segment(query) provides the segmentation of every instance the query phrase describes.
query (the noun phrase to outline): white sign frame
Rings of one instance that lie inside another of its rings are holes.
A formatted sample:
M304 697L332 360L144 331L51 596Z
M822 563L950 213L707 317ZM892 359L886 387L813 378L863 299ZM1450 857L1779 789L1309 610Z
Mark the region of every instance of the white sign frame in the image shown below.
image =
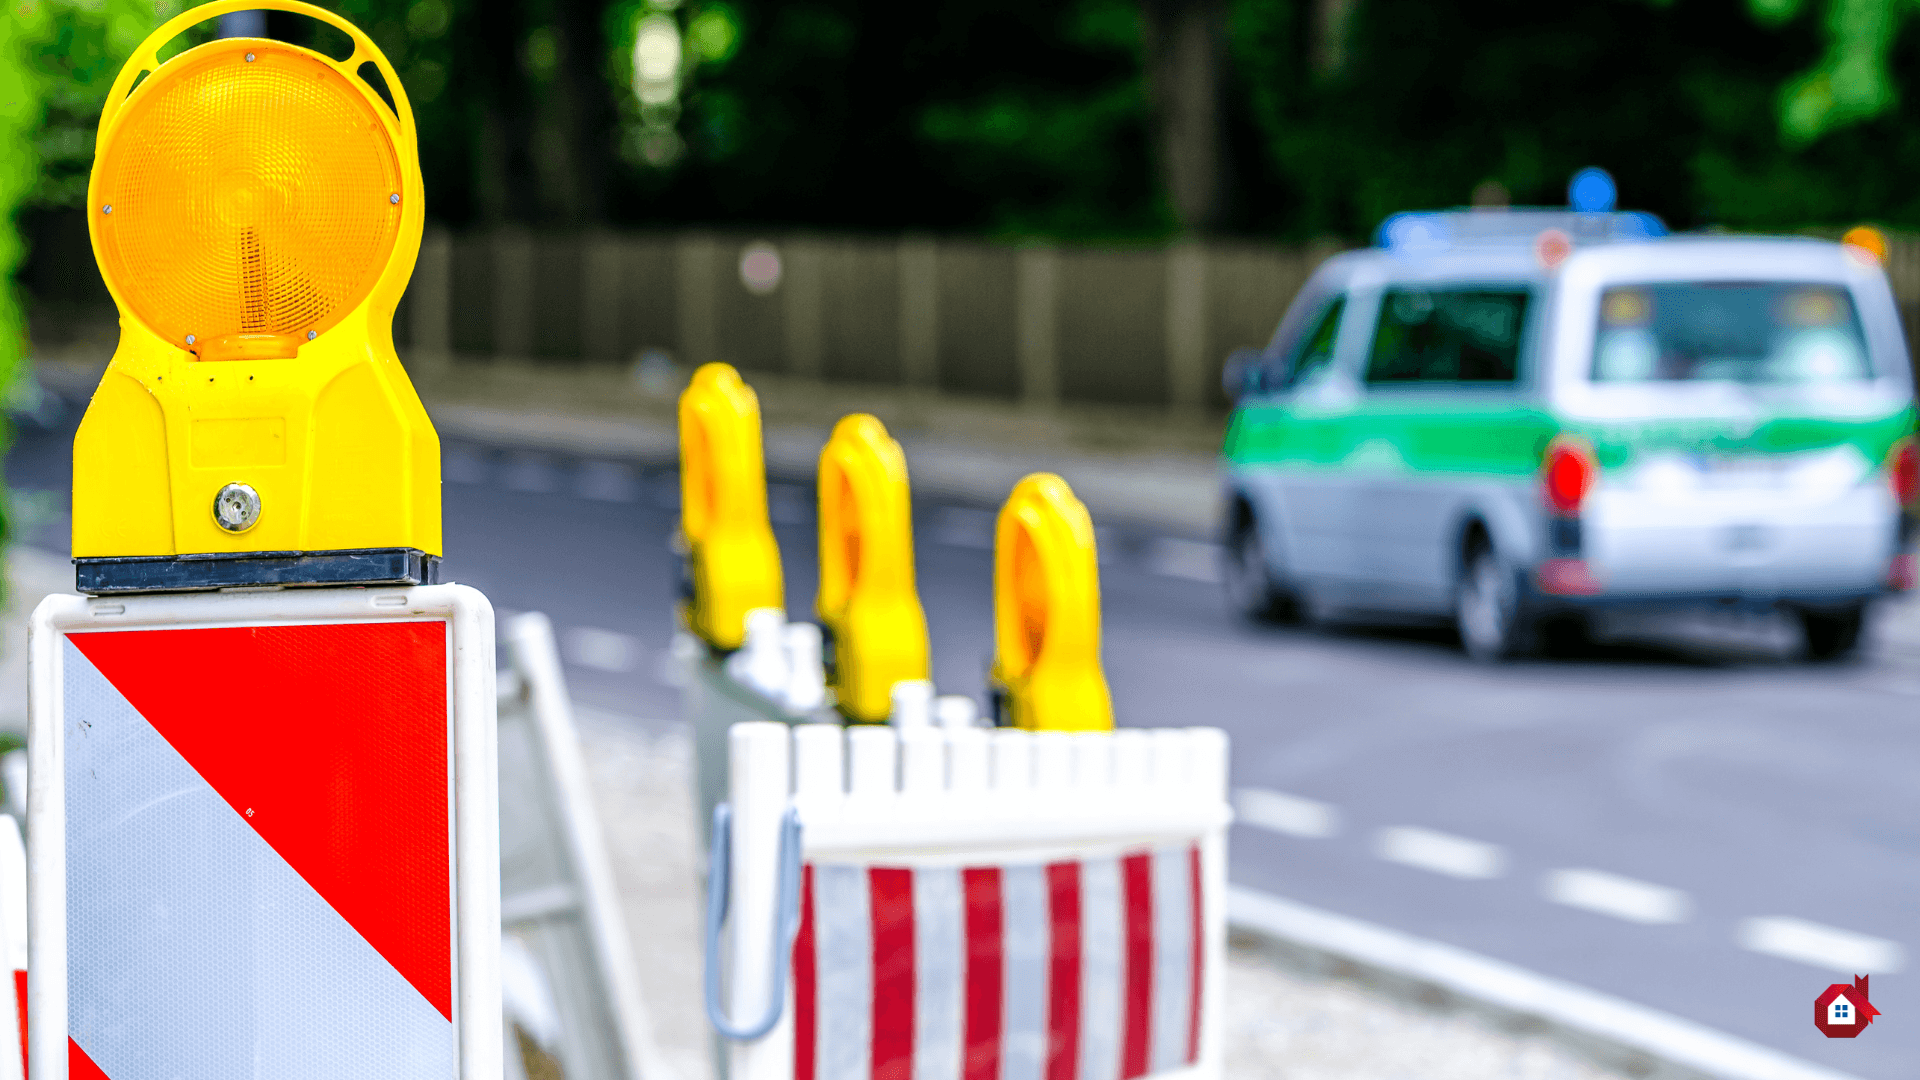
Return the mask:
M502 1071L503 1037L499 972L500 917L494 612L485 596L471 587L448 584L404 587L272 589L209 593L97 596L58 594L47 597L31 615L29 643L29 831L28 872L30 1073L38 1080L67 1080L69 1025L67 963L66 815L62 641L70 631L443 620L449 625L448 707L450 713L454 904L454 1027L457 1080L497 1080Z

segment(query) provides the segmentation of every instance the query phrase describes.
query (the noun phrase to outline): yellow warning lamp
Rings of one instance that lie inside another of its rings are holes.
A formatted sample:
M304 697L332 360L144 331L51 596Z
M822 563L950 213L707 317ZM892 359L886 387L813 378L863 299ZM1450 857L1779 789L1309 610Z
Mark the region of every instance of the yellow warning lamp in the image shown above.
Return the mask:
M1031 474L1017 484L998 517L995 549L995 610L996 654L990 678L1002 721L1029 730L1074 731L1110 731L1114 725L1111 700L1100 657L1100 599L1095 538L1089 514L1064 480L1054 474Z
M217 0L168 21L140 45L116 78L103 107L87 207L94 255L121 314L121 339L75 438L72 539L82 590L99 592L250 585L430 580L442 544L438 438L392 347L391 321L418 254L424 205L413 118L400 78L370 39L341 16L296 0ZM286 42L243 37L211 41L161 62L158 50L190 27L228 13L259 8L299 13L340 29L355 46L344 62Z
M1886 266L1889 253L1889 242L1884 233L1877 228L1869 225L1859 225L1847 231L1842 238L1842 244L1870 256L1873 265Z
M687 627L717 648L731 650L743 645L746 613L757 608L784 609L784 590L779 552L769 522L758 397L729 364L709 363L698 369L679 401L682 502L681 538L686 546L690 595L683 597L682 619Z
M855 413L839 420L822 452L818 471L820 572L816 608L831 641L831 680L840 710L852 721L883 722L889 718L894 683L929 678L929 634L916 586L909 482L903 451L875 416Z

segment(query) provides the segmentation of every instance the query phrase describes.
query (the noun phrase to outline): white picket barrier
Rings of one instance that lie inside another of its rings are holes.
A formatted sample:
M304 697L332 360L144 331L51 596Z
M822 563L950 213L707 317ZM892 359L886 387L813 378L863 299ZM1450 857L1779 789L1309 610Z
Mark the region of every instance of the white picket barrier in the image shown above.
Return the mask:
M499 730L502 920L505 941L504 1002L508 1012L507 1080L531 1074L512 1043L518 1029L555 1060L566 1080L671 1080L672 1073L657 1048L642 997L627 930L601 833L550 620L538 612L516 615L501 628L509 665L500 672Z
M710 889L708 1009L717 1029L731 1029L730 1080L1132 1080L1212 1080L1220 1075L1225 924L1226 736L1215 728L1124 730L1109 734L739 723L730 730L730 807L717 818L714 887Z

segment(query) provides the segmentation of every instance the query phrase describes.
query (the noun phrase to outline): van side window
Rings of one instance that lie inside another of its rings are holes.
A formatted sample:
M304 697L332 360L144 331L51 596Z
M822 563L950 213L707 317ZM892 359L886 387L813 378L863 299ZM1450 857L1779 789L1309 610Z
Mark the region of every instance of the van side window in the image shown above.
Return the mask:
M1337 335L1345 304L1345 296L1334 299L1306 337L1285 378L1285 385L1290 388L1299 384L1333 361Z
M1420 382L1512 382L1516 378L1521 341L1530 295L1524 288L1481 288L1467 289L1393 289L1385 292L1364 378L1368 384Z

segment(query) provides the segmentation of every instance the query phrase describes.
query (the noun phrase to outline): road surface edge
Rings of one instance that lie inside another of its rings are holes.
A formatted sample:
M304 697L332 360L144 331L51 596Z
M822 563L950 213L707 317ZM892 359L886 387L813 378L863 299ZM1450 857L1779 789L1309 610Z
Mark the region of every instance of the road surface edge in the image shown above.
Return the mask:
M1553 1026L1642 1053L1669 1064L1730 1080L1861 1080L1855 1076L1833 1070L1681 1018L1517 967L1504 962L1240 886L1228 886L1228 919L1230 927L1391 975L1430 984L1515 1016L1542 1020Z

